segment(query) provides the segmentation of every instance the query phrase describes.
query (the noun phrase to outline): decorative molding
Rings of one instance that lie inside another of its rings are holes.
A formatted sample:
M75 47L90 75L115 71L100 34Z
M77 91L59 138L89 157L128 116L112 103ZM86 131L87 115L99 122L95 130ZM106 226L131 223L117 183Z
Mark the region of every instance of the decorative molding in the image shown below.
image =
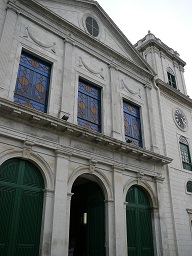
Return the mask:
M185 68L180 65L179 66L179 70L183 72L186 71L183 69Z
M56 158L57 157L61 157L62 158L69 159L70 157L71 155L72 157L72 153L69 152L64 149L57 148L55 151Z
M138 185L142 185L140 184L144 181L143 180L145 173L144 171L141 171L137 173L137 179Z
M122 147L125 148L124 154L130 154L135 158L141 159L148 162L155 163L155 162L160 165L169 164L172 160L172 159L137 146L129 144L120 140L115 139L111 137L95 131L85 129L85 128L73 123L66 122L53 116L31 109L21 106L14 102L1 98L0 99L0 115L10 120L15 120L17 117L17 122L21 121L26 124L30 125L30 121L32 117L36 117L39 121L38 120L39 129L45 130L51 130L53 133L53 135L60 133L70 136L76 140L82 134L86 134L83 138L83 142L87 141L91 145L95 144L95 139L98 138L100 139L99 145L102 145L103 151L98 145L97 154L102 160L110 165L114 165L114 159L109 157L109 155L103 156L104 151L110 148L116 151L121 152ZM77 155L86 159L91 159L95 157L96 152L92 151L77 145L66 147L61 147L54 141L42 140L42 137L35 137L35 145L40 145L48 148L57 149L57 148L61 149L65 152L71 153ZM4 135L22 140L26 137L26 133L16 131L12 128L6 129L0 126L0 131L1 135ZM14 110L20 113L19 115L15 117ZM57 125L52 129L51 123ZM134 168L134 170L138 170L138 166ZM154 171L149 171L149 173L154 173ZM125 167L120 164L119 166ZM80 137L78 141L81 141ZM129 166L126 167L129 169Z
M124 82L122 78L121 80L121 88L122 90L126 89L127 91L133 95L137 95L140 99L141 97L140 89L138 89L138 92L134 91L130 89L129 88Z
M6 10L11 10L17 14L18 16L20 14L20 10L15 6L14 5L16 2L16 0L12 0L12 1L9 0L7 5Z
M84 67L91 73L95 75L99 75L103 80L105 78L103 72L103 68L101 68L101 69L96 71L92 69L83 61L82 57L79 57L78 62L78 66L80 67Z
M187 213L192 215L192 209L186 209Z
M28 159L29 158L32 151L32 148L34 144L35 143L31 141L27 141L27 139L24 143L23 152L23 157Z
M178 68L179 66L177 62L175 61L173 61L173 66Z
M70 33L67 38L66 36L63 40L65 42L63 43L68 43L72 45L73 46L75 46L76 45L74 41L72 40L71 35Z
M93 173L95 171L97 162L96 160L91 159L89 162L90 165L89 166L90 173Z
M51 43L49 42L46 43L41 40L37 38L38 36L34 34L30 28L26 27L25 30L25 34L22 36L28 38L29 36L32 40L33 41L40 46L44 48L50 48L53 53L56 53L55 48L56 42Z
M161 173L157 173L157 175L153 178L157 181L155 182L163 183L163 182L165 179L162 175Z

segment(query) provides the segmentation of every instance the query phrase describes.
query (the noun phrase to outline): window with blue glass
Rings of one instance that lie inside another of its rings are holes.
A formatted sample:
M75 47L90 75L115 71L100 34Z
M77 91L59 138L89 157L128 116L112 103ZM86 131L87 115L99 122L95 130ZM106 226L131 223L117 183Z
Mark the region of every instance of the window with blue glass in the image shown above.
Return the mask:
M14 101L20 104L43 112L47 112L48 97L49 89L50 77L51 69L51 65L38 58L31 55L25 52L22 52L19 66L14 95Z
M140 108L137 106L133 104L126 101L123 101L124 122L125 138L125 139L127 142L136 144L138 146L142 147L142 139L141 132L140 113Z
M95 86L90 83L83 80L79 80L78 95L78 116L77 118L78 124L88 129L97 131L101 132L101 90L99 87Z

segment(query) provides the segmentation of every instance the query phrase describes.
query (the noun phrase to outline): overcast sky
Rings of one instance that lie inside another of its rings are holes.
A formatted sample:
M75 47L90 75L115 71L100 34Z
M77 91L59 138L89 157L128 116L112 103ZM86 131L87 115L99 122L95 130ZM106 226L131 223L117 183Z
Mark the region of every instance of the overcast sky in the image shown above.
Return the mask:
M184 75L188 94L192 99L192 0L97 0L97 1L105 11L121 30L133 45L147 34L149 30L158 38L174 50L180 54L180 58L186 62L185 71Z

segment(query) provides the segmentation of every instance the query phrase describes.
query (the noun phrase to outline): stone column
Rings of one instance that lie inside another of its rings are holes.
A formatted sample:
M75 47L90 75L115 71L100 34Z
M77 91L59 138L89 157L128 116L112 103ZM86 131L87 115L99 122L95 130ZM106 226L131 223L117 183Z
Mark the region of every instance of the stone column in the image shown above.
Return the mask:
M112 200L106 200L105 203L105 215L106 223L105 227L106 231L106 235L105 239L106 243L106 256L116 256L115 252L114 235L115 235L114 230L114 201Z
M114 167L114 174L113 179L114 185L113 183L114 189L114 204L115 212L114 210L115 222L115 237L114 235L115 243L115 256L126 256L127 254L127 241L126 226L125 211L124 204L125 198L124 200L123 185L123 179L122 170L116 167Z
M3 29L0 42L0 88L0 92L4 90L2 89L5 89L6 81L6 76L9 58L12 46L13 37L15 29L17 22L17 18L19 11L14 5L15 4L11 1L9 1L9 3L7 5L7 11Z
M51 255L51 243L52 229L53 211L53 203L54 191L50 190L45 190L44 195L44 199L45 203L44 208L44 216L43 230L41 252L41 256L46 256Z
M147 105L148 119L150 135L151 150L156 153L159 153L159 150L157 146L156 138L156 134L154 120L153 107L151 95L151 88L150 86L146 84L144 87L145 88L145 92Z
M64 49L63 68L63 80L62 95L61 108L59 116L60 118L64 115L69 115L70 112L71 119L73 116L71 112L71 111L73 108L73 106L74 98L72 94L73 94L74 90L71 90L71 86L72 68L72 63L74 47L74 43L70 38L66 38L64 41Z
M67 214L68 205L67 194L68 172L68 167L69 155L67 155L63 152L59 151L56 151L56 163L55 184L54 204L53 211L53 224L52 239L51 252L51 256L63 256L68 255L68 244L66 244L66 239L68 235L68 230L66 225L67 221L66 218L68 217Z
M111 135L112 137L118 139L122 140L121 131L121 122L119 113L121 112L120 107L120 102L118 102L120 99L119 94L117 89L118 87L117 70L115 66L111 64L109 65L110 81L111 100L111 128L112 126Z

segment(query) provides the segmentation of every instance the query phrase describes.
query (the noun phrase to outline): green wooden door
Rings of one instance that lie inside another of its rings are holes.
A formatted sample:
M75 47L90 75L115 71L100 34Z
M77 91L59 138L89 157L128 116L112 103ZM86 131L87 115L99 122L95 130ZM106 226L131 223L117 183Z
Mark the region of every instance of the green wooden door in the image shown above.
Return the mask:
M128 191L126 199L128 203L126 212L127 218L127 234L128 252L128 256L154 256L153 242L152 227L152 223L150 205L149 199L147 195L140 187L136 186L132 186Z
M105 256L105 214L104 201L104 197L103 193L101 189L97 184L92 182L88 186L88 195L87 216L87 256Z
M32 163L16 158L7 161L0 166L0 256L39 256L39 247L41 224L43 201L43 192L44 184L43 179L38 169Z

